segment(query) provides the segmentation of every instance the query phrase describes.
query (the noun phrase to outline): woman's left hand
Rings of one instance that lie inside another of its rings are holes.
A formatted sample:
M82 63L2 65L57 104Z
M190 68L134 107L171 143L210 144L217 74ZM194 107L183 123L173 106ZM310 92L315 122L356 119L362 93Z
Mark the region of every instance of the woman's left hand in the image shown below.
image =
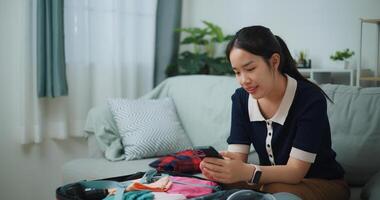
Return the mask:
M238 159L234 159L233 153L229 156L230 152L223 152L222 154L225 159L222 159L207 157L203 159L200 165L202 172L208 179L222 183L234 183L242 181L248 181L251 176L254 170L254 166L247 164L242 161Z

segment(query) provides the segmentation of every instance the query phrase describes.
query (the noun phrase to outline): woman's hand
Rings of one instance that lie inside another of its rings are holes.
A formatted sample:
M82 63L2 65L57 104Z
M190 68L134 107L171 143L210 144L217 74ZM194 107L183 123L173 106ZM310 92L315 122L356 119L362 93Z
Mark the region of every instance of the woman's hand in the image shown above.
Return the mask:
M247 164L241 160L241 157L237 154L230 152L220 152L220 154L226 159L222 159L207 157L203 159L200 165L200 168L204 176L211 180L223 183L234 183L242 181L248 181L252 175L254 170L254 166Z

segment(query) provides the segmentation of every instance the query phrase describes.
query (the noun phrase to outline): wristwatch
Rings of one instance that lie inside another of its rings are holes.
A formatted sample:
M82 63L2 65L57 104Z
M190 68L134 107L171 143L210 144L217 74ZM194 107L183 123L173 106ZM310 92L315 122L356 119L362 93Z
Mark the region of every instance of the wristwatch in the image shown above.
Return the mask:
M259 165L253 165L255 168L255 170L251 178L248 182L248 184L253 185L254 185L258 184L262 174L262 172Z

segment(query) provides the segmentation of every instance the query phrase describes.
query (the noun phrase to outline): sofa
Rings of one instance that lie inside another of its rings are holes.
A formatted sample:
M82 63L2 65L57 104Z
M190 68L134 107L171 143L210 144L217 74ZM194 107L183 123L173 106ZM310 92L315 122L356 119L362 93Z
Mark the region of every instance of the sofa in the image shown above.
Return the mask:
M351 199L380 199L380 161L379 157L380 151L380 88L360 88L351 86L327 84L319 85L334 102L328 104L328 113L332 134L333 149L337 152L337 159L342 165L346 171L345 178L351 187ZM231 96L236 88L240 87L234 77L228 76L193 75L168 78L140 99L156 99L169 97L173 99L180 121L187 135L194 146L212 145L219 150L227 149L226 140L229 134L231 105ZM85 179L89 180L120 176L150 169L148 164L158 158L149 158L128 161L124 160L122 146L116 125L111 113L106 105L93 107L88 114L85 127L88 137L88 157L72 160L62 166L63 184ZM249 162L258 163L257 154L252 149L249 155Z

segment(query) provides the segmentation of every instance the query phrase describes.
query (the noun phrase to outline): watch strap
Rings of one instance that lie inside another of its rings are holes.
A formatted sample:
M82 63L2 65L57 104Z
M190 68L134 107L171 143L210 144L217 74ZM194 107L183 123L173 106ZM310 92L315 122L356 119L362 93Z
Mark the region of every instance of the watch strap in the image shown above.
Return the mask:
M255 171L254 171L252 176L248 183L248 184L253 185L254 185L258 184L261 177L262 173L261 169L259 165L254 165L253 163L254 168L255 166Z

